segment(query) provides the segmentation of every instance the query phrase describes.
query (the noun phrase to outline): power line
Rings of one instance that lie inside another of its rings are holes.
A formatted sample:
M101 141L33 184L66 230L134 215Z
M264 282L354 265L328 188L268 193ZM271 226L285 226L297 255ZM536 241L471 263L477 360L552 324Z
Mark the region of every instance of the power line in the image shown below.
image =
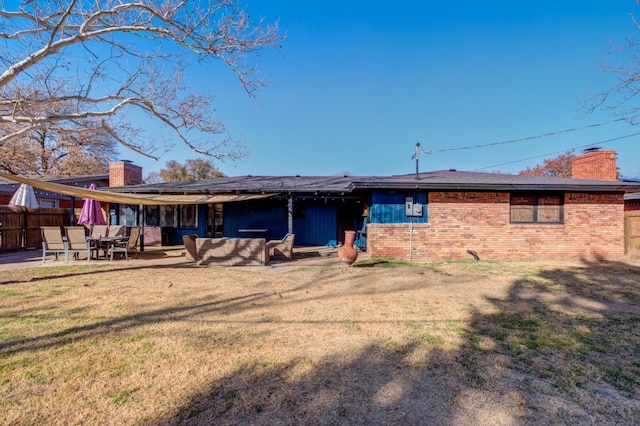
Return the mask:
M580 146L569 148L566 150L550 153L518 160L508 162L485 167L472 170L477 171L484 170L496 167L518 163L534 159L543 158L553 155L560 154L567 151L567 150L584 148L593 146L594 145L600 145L611 142L631 137L640 135L640 132L631 134L610 139L598 142Z
M592 124L579 127L546 133L538 135L504 141L485 144L462 147L428 150L424 150L421 152L429 154L439 152L443 152L474 149L506 144L528 141L545 137L558 135L601 126L626 120L623 118L616 119L605 122Z

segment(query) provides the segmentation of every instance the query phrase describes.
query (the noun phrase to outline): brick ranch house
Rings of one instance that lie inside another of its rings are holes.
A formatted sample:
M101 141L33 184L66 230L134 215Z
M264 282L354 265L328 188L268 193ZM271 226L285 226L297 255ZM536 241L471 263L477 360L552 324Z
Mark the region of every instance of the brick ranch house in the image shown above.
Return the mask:
M616 151L594 151L576 157L573 166L574 178L537 177L449 170L394 176L251 176L223 177L202 181L130 185L142 176L140 167L125 163L119 176L119 186L102 189L111 197L142 196L136 206L111 200L109 208L120 215L114 218L122 225L144 225L148 243L181 244L183 235L193 234L210 237L257 237L269 239L281 238L287 233L296 233L296 245L329 245L342 243L345 230L358 230L357 245L372 256L423 262L444 259L471 259L471 251L482 259L594 258L617 259L625 256L625 193L628 207L635 202L633 192L640 192L640 182L617 181ZM195 201L151 205L150 201L161 197Z
M131 186L109 190L137 194L262 194L266 198L241 202L177 207L172 240L180 244L182 235L195 233L200 236L281 238L288 231L296 234L296 245L320 245L340 243L347 228L359 231L357 244L372 256L409 260L416 262L471 258L470 250L483 259L593 258L618 259L625 256L625 193L640 191L640 182L618 182L615 151L595 151L576 157L574 164L574 178L537 177L449 170L386 177L364 176L252 176L224 177L201 181Z
M484 259L592 258L609 259L622 258L625 254L625 193L638 189L617 180L616 152L599 150L587 152L574 158L571 179L456 172L435 172L421 178L416 187L427 190L428 221L408 227L404 224L372 223L368 228L369 250L372 255L418 261L444 259L456 259L468 257L471 250ZM407 241L411 241L411 247L407 249ZM633 196L627 196L629 204Z

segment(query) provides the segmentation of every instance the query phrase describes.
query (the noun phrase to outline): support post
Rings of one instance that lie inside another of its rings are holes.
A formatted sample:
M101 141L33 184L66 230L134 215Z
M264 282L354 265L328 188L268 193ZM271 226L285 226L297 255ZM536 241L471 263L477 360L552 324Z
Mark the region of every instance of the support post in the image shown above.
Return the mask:
M287 207L288 229L288 233L293 233L293 197L290 195L287 200Z
M144 205L139 205L138 216L138 221L139 225L141 228L139 238L139 243L140 247L139 248L140 252L144 252L144 230L145 216L145 212Z
M22 246L23 250L28 248L27 240L28 226L28 222L27 209L25 206L23 212L23 237Z
M419 174L419 160L418 160L420 152L420 142L416 143L415 152L414 157L415 155L415 168L416 180L418 180L420 179Z
M71 196L70 201L70 226L74 226L75 222L75 197L73 196Z

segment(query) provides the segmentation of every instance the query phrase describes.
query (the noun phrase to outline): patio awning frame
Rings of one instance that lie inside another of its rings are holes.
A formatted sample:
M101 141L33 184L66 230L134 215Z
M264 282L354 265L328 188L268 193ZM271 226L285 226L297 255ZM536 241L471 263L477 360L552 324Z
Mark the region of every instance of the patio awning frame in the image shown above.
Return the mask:
M80 188L68 185L42 181L0 172L1 177L20 183L24 183L38 189L62 194L67 196L86 199L87 198L105 202L135 205L177 205L223 203L234 202L266 198L275 195L270 193L256 194L146 194L115 192L108 191L103 189L91 190L87 188Z

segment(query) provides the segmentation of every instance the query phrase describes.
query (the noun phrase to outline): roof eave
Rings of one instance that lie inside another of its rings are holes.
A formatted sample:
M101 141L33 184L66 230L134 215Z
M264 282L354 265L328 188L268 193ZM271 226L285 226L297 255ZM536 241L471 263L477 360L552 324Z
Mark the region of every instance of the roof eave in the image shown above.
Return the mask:
M640 191L640 186L636 185L614 184L608 184L604 185L598 184L528 184L502 183L491 184L485 183L424 183L420 182L410 183L385 183L357 183L355 189L402 190L473 191L483 192L500 191L543 191L566 192L615 192Z

